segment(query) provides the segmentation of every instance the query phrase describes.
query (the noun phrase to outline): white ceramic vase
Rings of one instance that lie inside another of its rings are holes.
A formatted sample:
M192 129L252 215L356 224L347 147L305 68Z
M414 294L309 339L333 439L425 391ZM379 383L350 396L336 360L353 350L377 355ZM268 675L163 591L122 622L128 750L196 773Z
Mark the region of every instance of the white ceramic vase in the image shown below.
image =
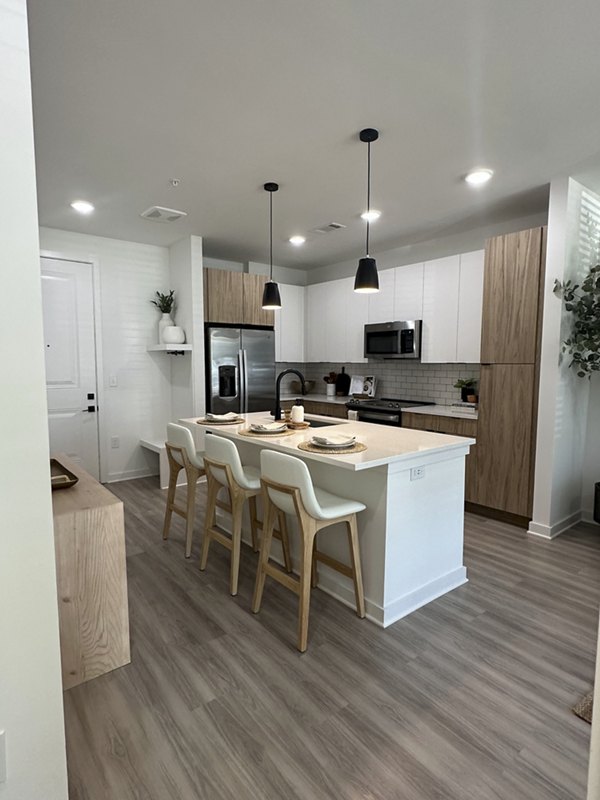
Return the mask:
M165 326L162 330L162 342L165 344L181 344L185 343L185 333L182 327L170 325L172 326Z
M161 318L158 323L158 338L159 344L164 342L163 335L163 331L165 327L173 327L174 323L169 313L162 313Z
M327 396L335 396L336 392L336 387L334 383L330 383L326 384L326 392Z

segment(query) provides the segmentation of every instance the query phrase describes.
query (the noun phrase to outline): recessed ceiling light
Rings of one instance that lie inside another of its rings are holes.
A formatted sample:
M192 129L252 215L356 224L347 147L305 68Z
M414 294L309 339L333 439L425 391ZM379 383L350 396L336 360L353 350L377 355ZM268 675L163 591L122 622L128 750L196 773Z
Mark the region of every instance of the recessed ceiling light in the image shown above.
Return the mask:
M480 186L488 182L493 177L493 170L485 168L477 168L467 174L464 179L466 182L472 186Z
M82 200L78 200L71 203L71 207L80 214L87 215L93 212L95 209L94 205L87 201Z
M295 235L291 237L290 236L289 241L290 243L295 246L299 246L305 243L306 239L304 236L299 235Z
M369 222L373 222L380 218L381 212L375 209L371 209L368 211L366 211L361 214L362 219Z

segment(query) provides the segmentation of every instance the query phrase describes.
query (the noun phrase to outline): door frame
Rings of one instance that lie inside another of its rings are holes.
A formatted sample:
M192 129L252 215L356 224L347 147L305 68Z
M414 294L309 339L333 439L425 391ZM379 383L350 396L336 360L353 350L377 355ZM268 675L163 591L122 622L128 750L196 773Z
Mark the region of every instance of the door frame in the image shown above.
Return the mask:
M105 414L105 397L103 375L101 307L100 298L100 263L98 258L94 256L83 256L79 257L62 252L40 249L40 258L52 259L91 266L92 270L92 286L94 317L94 346L96 374L96 403L98 410L97 417L99 477L101 483L105 481L104 467L108 462Z

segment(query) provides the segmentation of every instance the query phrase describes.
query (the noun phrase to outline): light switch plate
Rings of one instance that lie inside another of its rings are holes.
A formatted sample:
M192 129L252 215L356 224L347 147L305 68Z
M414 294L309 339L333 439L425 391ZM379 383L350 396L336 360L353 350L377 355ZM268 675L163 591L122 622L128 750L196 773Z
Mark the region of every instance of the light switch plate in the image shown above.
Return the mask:
M0 783L5 782L7 778L6 757L6 733L4 730L0 730Z

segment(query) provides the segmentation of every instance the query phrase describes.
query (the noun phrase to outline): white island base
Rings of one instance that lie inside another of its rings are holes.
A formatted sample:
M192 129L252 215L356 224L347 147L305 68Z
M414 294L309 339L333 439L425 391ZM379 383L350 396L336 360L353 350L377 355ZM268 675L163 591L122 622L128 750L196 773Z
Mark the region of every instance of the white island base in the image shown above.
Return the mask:
M333 493L363 502L367 508L358 515L359 535L367 617L384 628L468 580L463 562L464 490L465 458L474 439L358 422L342 422L323 429L323 433L351 433L368 446L366 451L352 455L329 455L298 450L298 442L310 440L313 432L309 429L290 436L249 438L238 434L238 426L199 426L194 419L179 420L193 431L198 448L203 450L203 438L208 432L235 440L244 464L260 466L260 451L265 447L294 455L307 463L315 484ZM353 582L319 563L319 587L354 608ZM318 549L348 564L349 557L345 525L326 528L318 537ZM288 517L294 565L298 565L298 537L295 533L293 520ZM249 421L267 421L264 413L243 415ZM332 421L326 417L313 418Z

